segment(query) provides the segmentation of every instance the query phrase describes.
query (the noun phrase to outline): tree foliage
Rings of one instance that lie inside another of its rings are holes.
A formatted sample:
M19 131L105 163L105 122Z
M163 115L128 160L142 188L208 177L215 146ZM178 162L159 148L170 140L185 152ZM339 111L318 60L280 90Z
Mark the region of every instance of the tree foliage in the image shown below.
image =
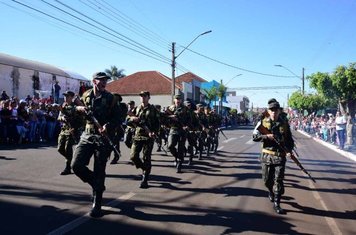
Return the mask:
M209 89L203 89L203 90L205 94L205 96L208 101L209 107L211 103L211 101L216 100L217 96L218 96L218 92L216 87L214 86Z
M323 73L319 72L311 75L306 78L310 80L310 86L316 89L318 93L329 99L332 99L339 102L341 107L344 112L347 108L352 116L355 112L356 88L356 63L350 63L348 67L346 66L339 66L331 73Z
M114 81L126 76L123 72L124 71L123 69L119 69L115 66L114 65L109 68L111 69L105 69L105 73L113 80L111 81Z
M324 108L327 106L327 102L325 98L321 95L317 94L307 94L303 95L300 91L297 91L293 93L289 99L288 104L291 107L295 109L302 110L307 110L309 114L310 113L317 112L319 109Z

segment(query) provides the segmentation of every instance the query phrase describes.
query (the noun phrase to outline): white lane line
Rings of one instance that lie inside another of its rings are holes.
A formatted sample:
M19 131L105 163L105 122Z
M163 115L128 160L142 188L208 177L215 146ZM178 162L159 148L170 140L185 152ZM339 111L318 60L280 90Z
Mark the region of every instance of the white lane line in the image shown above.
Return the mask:
M223 146L221 146L217 148L217 151L221 150L225 147Z
M337 235L342 234L342 233L336 223L334 219L326 216L324 217L327 223L333 234ZM317 192L315 187L311 180L309 180L309 185L312 190L313 188L313 191L312 192L315 199L320 202L321 205L325 211L329 211L326 205L320 196L321 195Z
M250 140L246 142L247 145L251 145L255 143L251 138Z
M227 143L233 140L236 140L238 138L230 138L228 139L223 141L223 143Z
M48 233L48 235L59 235L64 234L72 230L91 219L93 219L89 216L89 212L84 215L64 225L53 231ZM119 210L120 209L114 208L112 207L114 207L126 200L130 199L131 198L136 194L132 192L125 194L118 198L108 203L107 206L102 206L102 209L106 210L115 211Z
M240 138L243 138L247 135L241 135Z

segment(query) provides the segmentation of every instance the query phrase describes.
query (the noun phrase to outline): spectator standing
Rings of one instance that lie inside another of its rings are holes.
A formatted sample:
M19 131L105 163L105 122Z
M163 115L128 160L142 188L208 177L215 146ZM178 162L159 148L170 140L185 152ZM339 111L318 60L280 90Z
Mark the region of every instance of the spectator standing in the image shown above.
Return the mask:
M0 100L8 100L10 98L7 94L5 90L2 91L4 92L2 92Z
M336 114L336 118L335 120L337 136L338 140L339 148L343 150L344 148L345 140L346 136L346 119L344 115L341 115L339 111Z
M61 88L58 81L56 81L53 87L54 95L54 101L55 103L59 103L59 96Z

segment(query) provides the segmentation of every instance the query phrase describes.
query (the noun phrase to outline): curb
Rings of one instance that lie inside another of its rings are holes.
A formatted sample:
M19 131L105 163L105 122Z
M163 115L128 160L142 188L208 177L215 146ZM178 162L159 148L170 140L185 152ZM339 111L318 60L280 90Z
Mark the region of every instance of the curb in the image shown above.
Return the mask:
M321 144L338 153L342 155L347 158L356 162L356 156L355 154L344 150L338 149L337 150L337 146L334 145L326 142L317 138L311 136L307 133L303 131L299 130L296 130L300 133L311 138L315 141Z

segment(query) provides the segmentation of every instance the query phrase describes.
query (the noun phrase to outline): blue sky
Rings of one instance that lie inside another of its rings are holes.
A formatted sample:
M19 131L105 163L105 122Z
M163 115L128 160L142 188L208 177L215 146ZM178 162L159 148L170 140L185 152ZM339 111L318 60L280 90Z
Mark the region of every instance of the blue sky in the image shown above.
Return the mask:
M0 19L1 37L0 52L28 59L39 61L75 71L89 78L93 73L115 65L127 75L140 71L155 70L171 77L170 52L171 43L176 41L176 56L198 35L208 30L213 32L200 37L185 51L177 58L178 68L175 76L190 71L207 80L223 81L229 88L281 86L301 86L301 80L286 69L273 65L280 64L300 77L305 67L305 76L318 72L331 72L339 65L347 65L352 62L356 62L356 0L269 0L119 0L63 0L57 1L17 0L20 2L108 39L99 38L22 6L14 1L0 0ZM254 106L264 106L269 98L276 97L282 105L286 105L287 98L295 89L281 89L271 90L266 88L261 90L239 90L238 95L247 95ZM102 28L104 32L92 27L50 6L44 2L52 4ZM64 4L100 23L100 25L62 5ZM305 88L307 92L311 92L307 82ZM117 38L124 38L129 44ZM125 47L134 48L138 53ZM140 53L147 53L149 57ZM243 75L235 77L238 73ZM269 76L260 74L276 75Z

